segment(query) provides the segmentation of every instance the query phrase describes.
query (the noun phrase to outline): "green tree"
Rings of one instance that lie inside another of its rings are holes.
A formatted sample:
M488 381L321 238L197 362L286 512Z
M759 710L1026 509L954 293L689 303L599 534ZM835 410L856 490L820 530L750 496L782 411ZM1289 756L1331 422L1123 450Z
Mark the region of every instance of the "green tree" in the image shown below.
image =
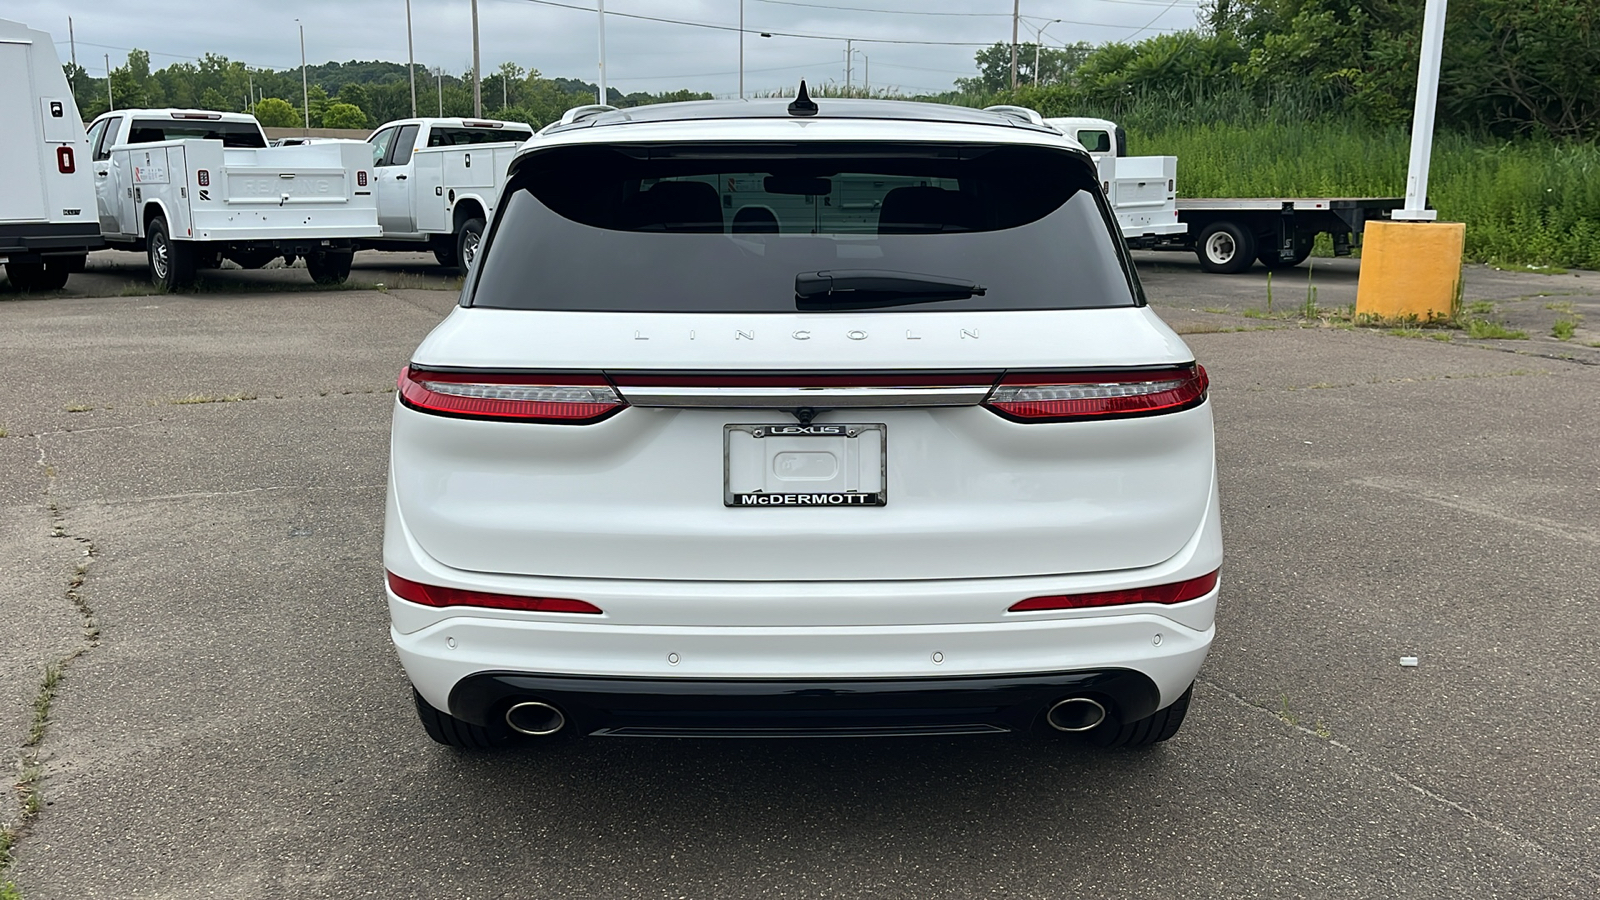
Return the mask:
M1018 84L1044 84L1062 81L1078 67L1094 48L1086 42L1080 42L1060 49L1027 43L1019 44L1017 56ZM958 89L967 93L988 94L1010 89L1011 44L998 42L976 53L977 77L956 80ZM1037 48L1038 72L1034 71Z
M331 101L326 91L319 85L313 85L306 91L307 103L307 109L309 110L311 127L324 127L323 118Z
M255 116L264 127L301 127L304 123L301 111L286 101L275 97L268 97L260 101L255 108Z
M367 116L362 109L352 104L341 102L334 102L327 106L322 115L320 127L338 129L364 129L368 127Z

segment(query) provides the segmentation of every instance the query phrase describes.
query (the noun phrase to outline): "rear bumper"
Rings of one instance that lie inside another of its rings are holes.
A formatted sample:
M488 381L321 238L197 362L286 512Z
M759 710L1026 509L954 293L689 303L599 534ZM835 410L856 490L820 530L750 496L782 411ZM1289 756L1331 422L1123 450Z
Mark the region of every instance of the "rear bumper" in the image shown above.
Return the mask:
M75 223L0 224L0 258L15 262L36 262L58 257L79 255L106 247L97 222Z
M1160 692L1152 680L1136 671L1114 670L947 678L777 681L605 678L487 672L462 680L450 693L449 710L452 716L482 725L496 725L511 704L534 699L557 707L575 732L588 735L674 737L900 736L1021 731L1031 729L1050 705L1066 697L1090 697L1104 704L1112 718L1126 722L1146 717L1159 709Z

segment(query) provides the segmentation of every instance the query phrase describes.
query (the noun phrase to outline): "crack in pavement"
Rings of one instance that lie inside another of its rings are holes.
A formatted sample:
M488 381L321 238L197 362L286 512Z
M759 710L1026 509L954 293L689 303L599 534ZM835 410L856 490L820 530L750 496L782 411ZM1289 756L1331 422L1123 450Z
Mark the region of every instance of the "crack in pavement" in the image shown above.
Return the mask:
M1347 483L1410 498L1454 510L1493 519L1559 538L1591 545L1600 545L1600 532L1568 526L1551 520L1511 515L1488 505L1454 497L1448 498L1418 490L1414 487L1398 485L1377 477L1348 479Z
M1452 799L1374 761L1356 747L1287 719L1279 712L1254 702L1208 679L1198 678L1198 683L1231 699L1241 706L1328 746L1338 749L1356 766L1383 777L1411 790L1430 801L1459 813L1478 825L1488 828L1524 850L1563 865L1570 865L1593 882L1600 882L1600 871L1586 866L1499 822L1484 816L1462 803Z
M64 596L72 605L78 617L81 630L77 646L46 666L46 673L33 702L35 717L22 746L18 761L18 779L14 786L20 805L15 822L0 828L0 877L4 877L14 863L17 844L27 835L42 807L39 783L44 774L39 751L50 725L50 708L54 700L59 679L74 660L100 644L100 630L95 613L83 596L82 589L98 550L92 539L68 532L65 516L54 496L58 478L55 468L48 460L42 436L35 436L38 453L38 464L46 476L42 499L50 518L51 536L74 541L82 547L82 555L66 582ZM0 881L0 892L15 897L15 886L8 881Z

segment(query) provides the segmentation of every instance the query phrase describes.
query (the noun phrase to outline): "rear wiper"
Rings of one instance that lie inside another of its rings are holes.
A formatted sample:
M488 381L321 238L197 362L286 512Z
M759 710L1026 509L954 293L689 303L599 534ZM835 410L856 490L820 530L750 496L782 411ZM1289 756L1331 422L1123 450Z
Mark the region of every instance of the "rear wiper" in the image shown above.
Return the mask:
M966 279L914 273L865 269L848 269L798 273L795 279L796 307L800 310L859 309L965 299L986 294L986 288Z

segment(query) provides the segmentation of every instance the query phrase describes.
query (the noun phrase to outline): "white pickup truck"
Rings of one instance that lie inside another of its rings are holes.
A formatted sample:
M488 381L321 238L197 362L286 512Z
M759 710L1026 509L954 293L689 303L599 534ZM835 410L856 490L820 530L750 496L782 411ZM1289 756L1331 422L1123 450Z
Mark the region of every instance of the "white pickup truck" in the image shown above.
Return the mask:
M380 240L360 240L359 247L390 251L432 250L440 266L467 268L475 256L486 223L493 212L510 162L520 145L534 135L532 127L524 123L454 118L421 118L392 121L381 126L368 139L377 187L378 216L382 231Z
M87 167L89 155L81 120L49 34L0 19L0 159L0 263L4 263L9 281L19 291L55 290L64 286L71 273L82 269L87 252L103 246L93 209L93 187Z
M1046 123L1082 144L1095 161L1103 188L1117 217L1125 239L1132 248L1149 248L1164 240L1187 232L1187 225L1180 221L1176 196L1177 157L1173 156L1128 157L1125 132L1110 120L1082 117L1043 118Z
M355 240L378 237L377 204L369 176L371 157L365 144L340 142L270 149L259 123L250 115L196 110L158 109L121 109L102 114L88 128L101 233L113 248L146 251L153 282L169 291L191 284L199 268L215 268L224 257L246 268L257 268L278 257L303 257L314 281L339 284L348 277Z

